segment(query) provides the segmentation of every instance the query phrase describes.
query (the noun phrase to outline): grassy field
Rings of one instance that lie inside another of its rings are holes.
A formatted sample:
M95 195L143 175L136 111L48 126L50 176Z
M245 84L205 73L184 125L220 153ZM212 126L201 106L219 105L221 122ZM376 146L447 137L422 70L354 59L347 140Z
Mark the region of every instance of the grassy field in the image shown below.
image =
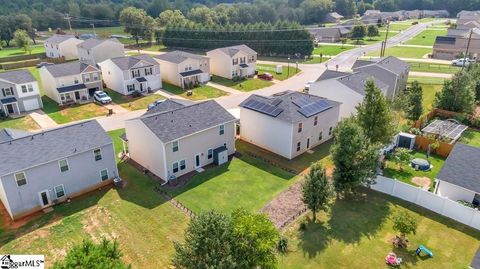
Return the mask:
M192 95L187 95L187 91L177 86L163 82L163 87L162 87L164 90L176 95L192 100L196 101L197 100L203 100L207 99L216 98L222 96L228 95L229 94L225 92L216 88L206 85L194 88L192 91Z
M339 54L345 51L355 48L354 46L348 45L343 46L339 45L320 45L314 49L313 52L314 55L321 55L319 54L325 55L334 56Z
M220 84L224 86L233 88L237 90L246 92L255 90L267 87L273 85L273 83L269 81L254 78L250 78L246 80L242 81L235 81L225 78L213 75L212 82Z
M0 58L12 56L16 56L30 54L27 52L25 52L23 48L15 47L8 47L0 49ZM37 46L32 46L31 49L32 49L31 54L33 54L45 52L45 49L43 45L35 45Z
M455 66L444 64L423 63L421 62L409 62L410 67L410 71L420 72L441 73L454 74L460 71L460 68Z
M394 46L394 47L387 48L385 52L385 56L395 56L401 58L423 58L423 56L427 54L432 53L432 49L430 48L405 47L398 46ZM380 53L381 52L378 51L367 54L369 56L379 56Z
M463 143L477 147L480 147L480 131L472 129L468 129L463 133L461 138L460 138L459 142Z
M321 213L318 221L314 223L310 221L311 215L305 217L287 229L285 235L289 241L289 252L279 257L279 268L294 269L363 268L393 268L385 265L385 256L390 252L394 252L404 260L400 268L412 268L427 269L431 268L446 269L466 269L480 244L480 233L477 231L409 203L372 191L364 190L361 196L335 201L328 213ZM411 245L406 249L394 248L390 240L397 234L392 228L392 216L405 211L411 214L418 220L417 234L408 236ZM434 252L434 258L419 257L415 255L415 249L422 244ZM301 221L306 223L306 230L299 229Z
M380 42L385 40L386 32L387 31L381 28L380 27L379 36L370 38L371 37L366 37L358 42L356 41L358 40L353 40L349 39L347 43L349 44L360 45L368 45ZM396 31L390 31L388 35L388 38L390 38L398 34L400 32Z
M262 74L266 72L267 72L273 75L274 79L283 81L284 80L295 75L296 74L302 70L296 68L295 65L289 67L284 65L283 65L281 74L277 74L276 71L276 65L258 64L257 65L257 70L260 72L257 74Z
M423 31L419 34L406 42L406 44L417 45L433 46L435 42L436 37L439 36L443 36L447 34L447 29L445 28L443 29L427 29Z
M435 98L435 94L443 88L443 85L433 84L421 84L423 92L423 103L424 113L427 113L433 109L433 105Z
M39 129L41 127L29 116L13 119L0 120L0 129L5 128L20 129L18 130L34 131Z
M112 99L113 103L115 103L129 110L133 110L146 109L148 105L152 103L157 100L166 99L162 96L157 94L151 94L147 96L145 96L133 98L129 96L125 96L121 94L110 89L104 89L107 93Z
M163 45L155 45L147 48L145 48L141 50L152 51L156 52L159 51L165 51L167 48Z
M104 107L95 103L91 103L80 105L74 105L61 107L54 101L44 95L42 96L43 106L44 104L43 111L58 124L62 124L74 121L88 119L96 117L103 116L107 115L108 110Z
M409 76L408 81L409 82L416 80L420 83L423 84L430 84L439 85L443 85L445 80L444 78L428 77L413 76Z

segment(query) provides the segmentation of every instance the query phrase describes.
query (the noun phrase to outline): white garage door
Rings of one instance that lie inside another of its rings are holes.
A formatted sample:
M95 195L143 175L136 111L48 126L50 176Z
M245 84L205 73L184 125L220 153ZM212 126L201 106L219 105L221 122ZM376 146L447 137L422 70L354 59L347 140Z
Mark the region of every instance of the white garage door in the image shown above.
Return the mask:
M33 110L38 109L40 108L39 104L38 99L34 98L35 99L24 100L23 103L26 111L30 111Z

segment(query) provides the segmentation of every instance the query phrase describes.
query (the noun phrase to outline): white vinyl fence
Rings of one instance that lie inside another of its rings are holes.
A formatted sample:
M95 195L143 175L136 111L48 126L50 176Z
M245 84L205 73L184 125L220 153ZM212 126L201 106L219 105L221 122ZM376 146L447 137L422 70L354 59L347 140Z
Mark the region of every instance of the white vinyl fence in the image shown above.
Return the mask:
M439 196L415 186L410 185L397 180L381 176L378 176L376 180L376 184L372 185L370 189L391 195L418 205L464 224L474 228L480 230L480 211L465 206L455 201Z

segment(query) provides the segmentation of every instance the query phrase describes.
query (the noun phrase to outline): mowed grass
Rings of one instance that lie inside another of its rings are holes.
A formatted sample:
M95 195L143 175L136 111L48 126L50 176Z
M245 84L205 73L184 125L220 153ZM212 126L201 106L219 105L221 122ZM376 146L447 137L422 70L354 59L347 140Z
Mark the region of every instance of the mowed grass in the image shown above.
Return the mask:
M212 81L212 82L220 84L227 87L230 87L237 90L247 92L255 90L260 89L273 85L273 83L269 81L259 79L255 78L249 78L245 80L241 81L235 81L225 78L217 76L213 76Z
M145 109L149 106L148 105L156 101L157 100L161 100L166 99L162 96L157 94L151 94L147 96L135 97L136 98L129 96L125 96L117 92L110 89L105 89L106 93L112 98L112 102L121 106L126 109L131 110L136 110Z
M167 48L163 45L155 45L147 48L145 48L141 50L150 51L156 52L161 51L165 51Z
M325 55L334 56L339 54L345 51L355 48L355 46L349 45L343 45L345 46L339 45L322 45L324 44L320 45L314 49L312 54L317 55L321 55L319 54Z
M31 46L31 52L24 52L26 51L22 48L18 47L7 47L0 49L0 58L14 56L24 55L41 53L45 52L45 49L43 45L34 45L36 46Z
M461 69L462 68L446 64L438 64L419 62L409 62L410 67L410 71L419 72L441 73L454 74L460 71Z
M163 82L163 90L167 91L175 95L188 99L196 101L198 100L202 100L215 98L223 96L228 95L228 93L214 87L206 85L199 86L192 89L192 95L187 95L187 91L177 86Z
M80 105L73 105L60 107L57 103L48 97L44 95L42 98L43 106L44 104L43 111L58 124L62 124L70 122L75 121L93 118L107 115L108 110L104 107L95 103L91 103Z
M411 82L415 80L422 84L430 84L439 85L443 85L446 79L445 78L431 77L413 76L409 76L408 81L409 82Z
M284 80L289 78L300 72L301 70L296 68L295 65L291 65L289 68L288 65L282 65L282 73L277 75L276 70L276 65L261 64L257 64L257 70L260 72L257 74L270 73L274 78L274 79L283 81Z
M231 212L235 209L240 207L252 211L258 211L273 198L284 190L296 181L297 177L293 174L272 166L258 159L244 154L241 158L233 157L232 160L225 164L207 169L203 172L196 175L183 187L170 191L171 195L179 201L195 212L200 212L214 209L223 212Z
M459 141L459 142L473 146L478 147L480 147L480 131L473 129L469 128L463 133Z
M29 116L24 116L26 117L17 118L13 119L9 118L5 120L0 120L0 129L5 128L9 128L22 130L29 131L34 131L40 129L40 126Z
M365 189L361 192L361 196L334 201L329 212L319 214L319 220L315 223L309 221L311 214L304 217L286 230L284 234L288 238L289 252L279 257L279 268L291 269L368 268L392 268L385 264L385 258L388 253L395 252L403 261L400 268L409 268L428 269L432 268L445 269L460 269L467 268L480 244L480 232L411 204L389 196ZM410 243L407 249L394 248L390 240L397 234L392 228L392 217L401 212L408 212L419 221L416 234L408 236ZM415 249L421 244L433 251L435 257L429 258L416 256ZM300 230L299 226L302 221L306 221L306 230Z
M409 47L396 46L388 48L387 48L385 52L385 56L393 56L401 58L418 58L418 59L422 58L427 54L432 53L433 48L425 48ZM380 51L376 51L371 53L367 54L367 56L380 56Z
M446 28L444 29L427 29L423 31L416 36L406 42L406 44L416 45L433 46L435 42L436 37L439 36L444 36L448 33Z

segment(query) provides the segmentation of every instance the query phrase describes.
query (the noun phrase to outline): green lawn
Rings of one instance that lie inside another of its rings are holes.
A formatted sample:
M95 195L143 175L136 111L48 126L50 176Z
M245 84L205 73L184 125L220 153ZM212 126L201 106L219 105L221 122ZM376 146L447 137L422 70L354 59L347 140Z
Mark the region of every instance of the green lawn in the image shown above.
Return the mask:
M431 155L429 159L428 159L433 167L430 171L417 171L408 164L402 164L403 172L400 168L399 164L393 157L388 160L386 166L384 170L384 175L387 177L394 178L403 182L414 185L411 181L413 177L427 177L431 179L431 183L430 187L433 187L433 182L436 176L440 170L443 166L445 158L435 155ZM411 160L418 158L426 159L426 154L423 152L413 151L411 154Z
M0 120L0 129L3 128L9 128L22 130L31 131L37 130L41 127L29 116L24 117L12 119L11 118L4 120Z
M387 48L385 52L385 56L395 56L401 58L423 58L423 56L427 54L432 53L432 48L427 48L407 47L395 46L393 47ZM378 51L367 54L367 56L379 56L380 53L381 52Z
M444 36L448 33L446 28L443 29L427 29L423 31L416 36L406 42L406 44L417 45L433 46L435 42L436 37L439 36Z
M141 49L147 51L152 51L156 52L161 51L165 51L166 49L167 48L163 45L155 45L147 48Z
M255 78L248 78L247 80L241 81L235 81L225 78L217 76L213 75L215 76L212 76L212 82L220 84L227 87L230 87L237 90L246 92L255 90L267 87L273 85L273 83L269 81L259 79Z
M433 84L421 84L423 92L423 104L424 112L425 114L429 112L433 109L433 105L435 98L435 94L443 88L443 85Z
M43 111L58 124L62 124L74 121L82 120L107 115L108 110L104 107L95 103L91 103L80 105L75 105L60 107L56 102L52 100L48 97L44 95L42 98L43 106L44 104Z
M166 99L162 96L157 94L151 94L147 96L145 96L133 98L130 96L125 96L117 92L110 89L105 89L106 93L112 98L113 103L117 104L129 110L133 110L146 109L148 105L152 103L157 100L159 100Z
M459 142L474 146L476 147L480 147L480 131L468 128L464 133L463 133L461 138L460 138Z
M404 260L400 268L439 269L462 269L467 268L480 244L480 233L476 230L472 229L419 207L401 200L369 190L362 190L362 196L335 201L328 213L321 213L316 223L307 220L311 215L303 218L287 229L284 234L288 238L289 252L285 255L279 257L279 268L284 269L375 268L393 268L385 265L385 256L392 251ZM392 228L392 217L400 212L408 212L418 220L417 234L408 236L411 245L406 249L394 248L390 240L397 234ZM419 257L415 255L415 249L422 244L434 252L434 258ZM299 226L302 221L306 222L306 230L300 230Z
M416 80L420 83L423 84L430 84L439 85L443 85L445 80L444 78L430 77L411 76L409 76L408 81L409 82Z
M423 72L437 73L441 73L454 74L460 71L460 67L458 67L446 64L435 64L431 63L415 62L409 62L410 67L410 71Z
M28 52L26 53L23 48L15 47L7 47L0 49L0 58L12 56L24 55L29 54ZM37 46L32 46L31 49L32 49L31 54L33 54L45 52L45 49L43 45L35 45Z
M273 75L274 79L283 81L284 80L290 77L291 77L301 71L301 70L296 68L295 65L290 65L290 67L286 66L288 65L283 65L282 72L281 74L277 74L276 71L276 65L261 64L257 64L257 69L259 72L259 74L263 74L263 73L267 72Z
M201 86L197 87L192 90L192 95L187 95L187 91L177 86L164 82L163 83L163 90L165 90L171 93L182 97L185 98L196 101L197 100L203 100L207 99L216 98L222 96L228 95L228 93L214 87L213 87L206 85Z
M385 39L386 33L386 29L380 29L379 36L373 37L366 37L362 40L358 40L360 41L349 39L347 43L347 44L362 45L368 45L384 41ZM399 33L398 31L390 31L388 35L388 38L391 38Z
M339 54L345 51L352 49L356 48L355 47L350 45L340 46L342 45L320 45L314 49L312 54L316 55L320 55L321 54L325 56L325 55L334 56Z

